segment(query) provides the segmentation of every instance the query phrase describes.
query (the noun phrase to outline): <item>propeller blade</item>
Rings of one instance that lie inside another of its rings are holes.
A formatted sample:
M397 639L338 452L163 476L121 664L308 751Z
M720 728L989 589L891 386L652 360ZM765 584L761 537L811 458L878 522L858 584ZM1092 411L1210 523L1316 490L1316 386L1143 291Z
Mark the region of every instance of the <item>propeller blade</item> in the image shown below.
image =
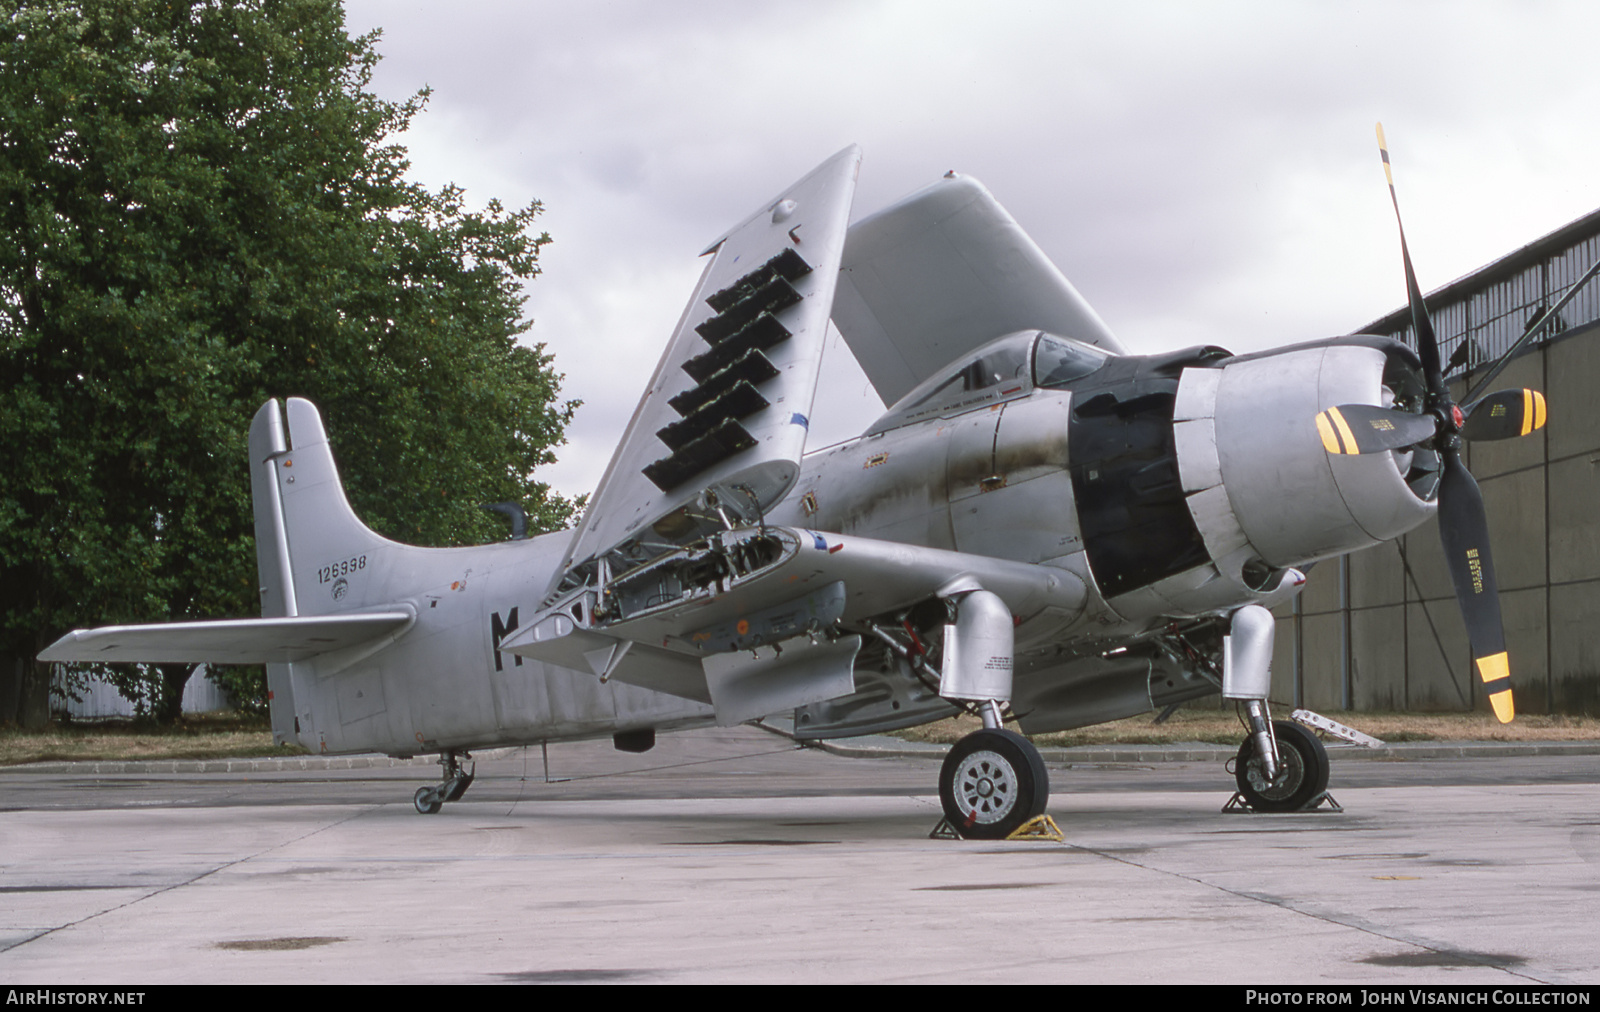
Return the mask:
M1327 452L1337 454L1368 454L1400 449L1431 439L1435 435L1437 424L1433 417L1365 404L1349 404L1327 409L1316 416L1316 424Z
M1504 724L1514 718L1514 709L1498 592L1490 550L1487 521L1480 489L1455 449L1443 452L1444 466L1438 495L1440 535L1455 591L1468 633L1474 665L1497 719Z
M1376 128L1380 152L1396 215L1400 236L1408 297L1418 344L1418 354L1423 366L1429 389L1429 409L1448 403L1448 392L1443 379L1437 340L1429 318L1408 252L1389 155L1381 123Z
M1443 464L1437 495L1440 533L1456 596L1467 627L1475 667L1497 718L1503 723L1513 720L1514 710L1498 592L1490 552L1487 521L1480 489L1460 458L1462 412L1451 400L1441 369L1437 341L1413 269L1406 244L1382 123L1376 127L1379 144L1400 233L1409 302L1418 343L1418 352L1429 388L1425 409L1439 422L1435 442ZM1540 409L1529 403L1527 416L1536 417Z
M1483 398L1472 409L1462 429L1462 435L1469 440L1483 441L1508 439L1528 435L1544 426L1547 418L1546 400L1541 393L1530 389L1508 389L1498 391Z

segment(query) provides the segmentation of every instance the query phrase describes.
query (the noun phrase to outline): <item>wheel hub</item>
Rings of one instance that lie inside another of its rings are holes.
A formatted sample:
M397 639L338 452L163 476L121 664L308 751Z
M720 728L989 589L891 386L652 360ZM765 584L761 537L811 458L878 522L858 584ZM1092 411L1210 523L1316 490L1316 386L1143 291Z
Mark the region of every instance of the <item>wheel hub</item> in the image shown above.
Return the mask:
M1273 800L1280 800L1293 794L1299 787L1305 776L1304 762L1299 752L1292 748L1280 749L1280 770L1276 779L1269 781L1265 775L1264 765L1260 757L1252 757L1246 765L1246 776L1252 788L1263 797Z
M970 822L985 824L999 821L1007 816L1016 805L1019 795L1019 786L1016 772L1004 758L992 751L982 750L966 756L957 767L954 778L954 793L957 806Z

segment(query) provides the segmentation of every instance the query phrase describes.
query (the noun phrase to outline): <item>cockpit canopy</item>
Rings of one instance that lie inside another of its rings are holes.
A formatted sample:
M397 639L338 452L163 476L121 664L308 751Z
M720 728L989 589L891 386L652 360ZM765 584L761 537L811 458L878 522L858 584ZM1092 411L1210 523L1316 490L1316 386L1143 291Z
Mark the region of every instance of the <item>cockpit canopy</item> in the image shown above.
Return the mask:
M1054 389L1069 389L1077 381L1098 371L1110 356L1106 351L1084 343L1041 332L1034 347L1033 364L1033 379L1036 386Z
M988 343L917 386L898 401L865 433L870 435L933 417L949 417L1027 395L1036 387L1067 389L1079 380L1097 371L1111 355L1093 346L1035 329L1011 333Z

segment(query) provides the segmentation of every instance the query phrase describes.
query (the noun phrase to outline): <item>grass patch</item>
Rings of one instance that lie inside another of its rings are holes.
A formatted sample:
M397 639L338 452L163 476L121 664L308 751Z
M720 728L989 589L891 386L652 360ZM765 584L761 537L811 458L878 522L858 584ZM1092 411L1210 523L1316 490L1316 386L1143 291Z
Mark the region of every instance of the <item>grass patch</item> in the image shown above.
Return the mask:
M38 732L0 726L0 766L47 761L114 761L243 758L308 755L300 746L274 746L269 723L263 718L226 714L189 715L171 728L128 719L58 723ZM1500 725L1488 714L1329 713L1325 716L1389 742L1424 741L1535 741L1600 740L1600 718L1558 715L1519 715L1511 725ZM1244 739L1243 727L1231 711L1185 709L1157 726L1149 714L1085 728L1034 736L1035 743L1049 748L1085 745L1197 742L1236 746ZM951 744L982 726L978 717L963 716L893 733L903 740ZM1278 718L1287 717L1288 707L1276 708Z
M0 728L0 766L46 761L108 761L237 758L303 755L307 751L298 746L275 746L267 719L228 713L185 716L179 723L164 728L151 722L126 719L60 722L35 732L9 727Z
M1390 743L1413 741L1539 741L1600 740L1600 718L1559 715L1519 715L1511 725L1500 725L1491 715L1475 713L1439 714L1326 712L1329 718ZM1052 747L1116 744L1153 744L1199 742L1237 746L1244 738L1243 724L1230 710L1179 710L1162 724L1153 724L1154 713L1094 726L1033 736L1037 745ZM951 744L982 726L978 718L965 715L894 733L904 740ZM1274 708L1275 718L1286 719L1290 707Z

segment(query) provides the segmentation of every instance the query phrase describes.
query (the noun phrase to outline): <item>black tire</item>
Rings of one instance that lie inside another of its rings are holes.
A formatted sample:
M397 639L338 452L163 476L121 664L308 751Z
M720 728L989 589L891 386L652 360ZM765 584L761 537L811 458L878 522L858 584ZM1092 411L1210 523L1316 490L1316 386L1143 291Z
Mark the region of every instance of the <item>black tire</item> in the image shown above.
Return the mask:
M442 807L442 802L438 797L437 788L427 787L420 787L414 795L414 806L419 814L436 814Z
M1043 813L1049 799L1048 774L1038 750L1023 736L1005 729L983 729L965 737L950 750L940 772L940 795L945 816L963 837L979 839L1003 839L1030 819Z
M1298 812L1325 791L1329 777L1329 762L1323 743L1310 731L1297 723L1277 720L1273 724L1283 767L1277 783L1268 783L1263 774L1263 765L1252 742L1248 740L1242 745L1235 762L1235 776L1239 792L1256 812Z

